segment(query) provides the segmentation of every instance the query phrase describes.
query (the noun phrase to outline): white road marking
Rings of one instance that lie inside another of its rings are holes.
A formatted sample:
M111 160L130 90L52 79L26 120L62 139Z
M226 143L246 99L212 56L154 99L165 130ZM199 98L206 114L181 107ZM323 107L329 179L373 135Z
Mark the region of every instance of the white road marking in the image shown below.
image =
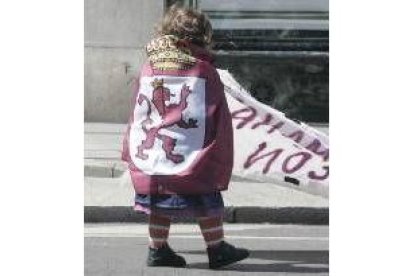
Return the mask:
M286 226L267 224L262 224L258 225L252 224L223 224L226 239L254 240L275 241L318 241L325 242L329 241L329 237L317 235L318 236L299 236L284 236L283 234L280 236L259 236L237 235L231 235L236 231L251 230L276 228L285 230L292 229L292 226L286 225ZM148 225L144 224L101 224L97 225L91 224L86 224L84 228L84 237L88 238L97 237L119 237L144 238L148 239L149 236L148 231ZM203 239L199 226L195 224L172 224L171 227L169 237L173 239ZM308 227L314 228L312 225Z
M127 225L110 225L87 225L84 229L85 234L113 233L118 234L122 233L129 234L148 234L148 225L135 225L131 224ZM179 233L186 234L201 234L199 226L194 224L172 224L170 230L170 234L175 234ZM273 228L272 225L224 225L223 227L225 232L232 231L248 230L261 229Z
M225 235L225 239L246 239L269 240L275 240L298 241L327 241L330 239L327 237L298 237L290 236L292 237L270 236L247 236L229 235ZM84 233L84 237L88 238L95 237L121 237L142 238L148 238L148 235L139 234L125 233ZM169 235L169 238L176 239L203 239L202 235Z
M85 224L85 233L113 232L116 233L125 232L142 233L148 230L148 224L138 224L128 223L122 224L111 224ZM294 226L286 225L259 224L258 224L224 224L223 227L225 231L238 231L243 230L266 229L288 229L295 228ZM180 233L187 232L192 233L196 232L199 233L201 228L196 224L171 224L170 233ZM307 226L307 228L317 228L320 226Z
M220 230L224 229L223 228L222 226L217 226L219 227L214 227L206 229L204 229L200 232L205 233L214 232Z

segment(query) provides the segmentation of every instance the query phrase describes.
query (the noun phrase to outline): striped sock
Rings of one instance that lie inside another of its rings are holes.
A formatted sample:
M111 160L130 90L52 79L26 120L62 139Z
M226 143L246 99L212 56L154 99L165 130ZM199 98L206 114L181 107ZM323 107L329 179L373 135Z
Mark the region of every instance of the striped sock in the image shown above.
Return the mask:
M207 247L213 247L217 246L220 242L224 240L224 235L222 217L220 216L218 217L199 217L198 220L199 225Z
M159 248L166 244L167 242L168 237L170 228L171 220L167 217L160 216L151 214L149 217L149 241L150 247L155 248Z

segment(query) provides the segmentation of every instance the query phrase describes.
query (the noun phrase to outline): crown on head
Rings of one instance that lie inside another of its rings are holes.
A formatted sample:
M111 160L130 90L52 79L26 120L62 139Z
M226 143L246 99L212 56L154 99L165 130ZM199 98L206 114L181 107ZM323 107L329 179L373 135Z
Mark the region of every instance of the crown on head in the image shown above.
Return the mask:
M154 88L155 89L161 87L163 87L164 81L163 79L153 79L155 80L151 82L151 84Z

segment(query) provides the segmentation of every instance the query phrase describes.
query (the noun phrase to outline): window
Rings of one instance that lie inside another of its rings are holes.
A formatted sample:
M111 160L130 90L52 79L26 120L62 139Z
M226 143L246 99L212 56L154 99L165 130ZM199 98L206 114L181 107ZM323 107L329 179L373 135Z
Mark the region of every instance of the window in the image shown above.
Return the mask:
M215 43L213 47L217 54L216 63L218 67L227 69L234 75L236 79L250 91L255 98L283 112L289 117L311 123L328 123L329 119L329 5L327 0L234 0L230 1L214 0L186 0L184 1L166 1L167 6L177 2L199 9L209 15L213 26Z

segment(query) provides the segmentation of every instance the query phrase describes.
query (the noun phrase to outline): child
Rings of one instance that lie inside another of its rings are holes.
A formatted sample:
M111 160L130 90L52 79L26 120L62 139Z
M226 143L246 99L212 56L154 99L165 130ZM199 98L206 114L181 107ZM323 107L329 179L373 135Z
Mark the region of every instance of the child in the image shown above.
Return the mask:
M233 163L233 138L231 117L224 94L224 89L217 72L212 63L212 57L208 50L212 39L212 27L207 17L198 11L174 6L166 14L159 29L159 36L151 41L146 47L148 61L143 65L135 91L135 105L124 141L122 159L127 162L136 193L135 200L135 210L149 214L149 252L147 262L147 266L165 266L184 267L186 263L185 259L174 252L167 243L171 218L182 216L197 218L203 236L206 243L210 268L216 268L248 258L249 252L245 249L236 248L223 240L223 221L224 205L220 191L227 190L231 175Z

